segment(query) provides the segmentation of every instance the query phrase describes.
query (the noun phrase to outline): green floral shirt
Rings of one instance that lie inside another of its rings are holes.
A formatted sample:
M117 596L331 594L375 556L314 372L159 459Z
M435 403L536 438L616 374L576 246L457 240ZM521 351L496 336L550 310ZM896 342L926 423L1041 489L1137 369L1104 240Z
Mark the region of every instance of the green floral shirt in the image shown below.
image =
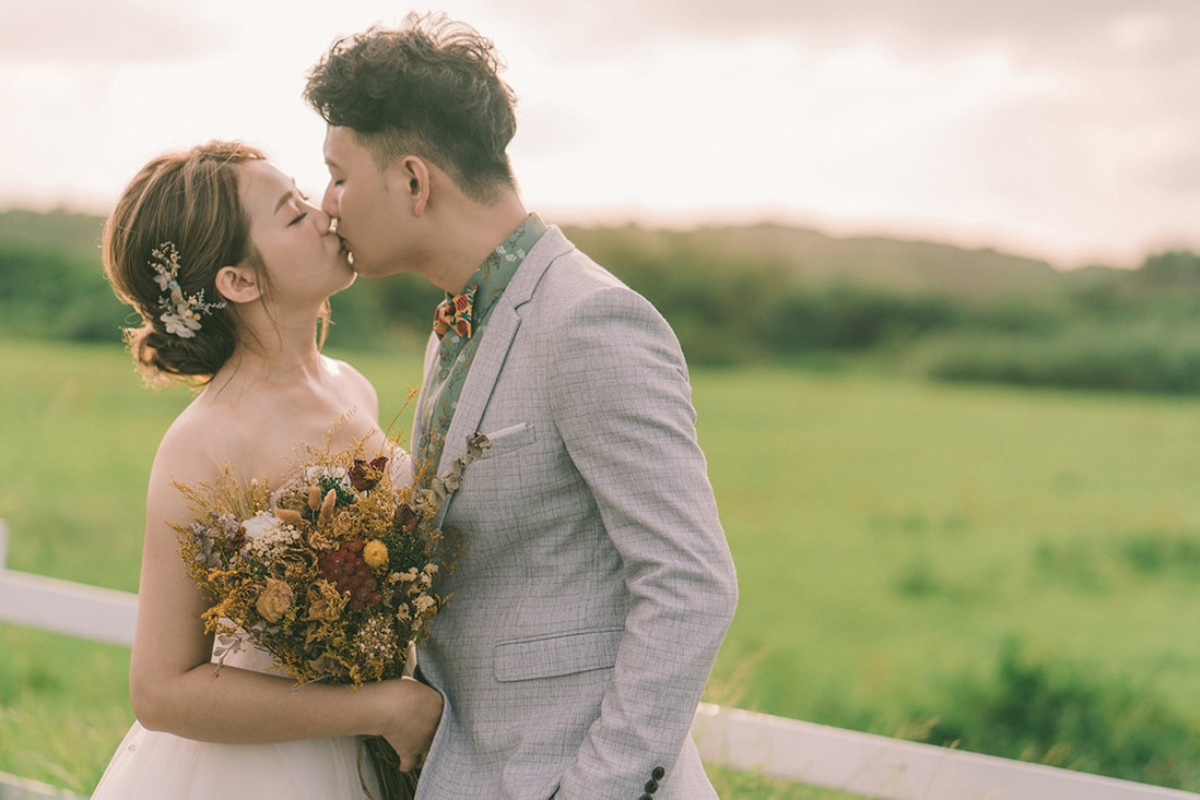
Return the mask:
M441 457L445 438L476 351L486 329L491 310L532 247L548 229L536 214L530 214L523 224L489 255L464 286L463 292L473 285L477 286L472 311L472 335L468 338L461 337L453 330L447 331L439 344L436 364L431 374L426 375L419 407L421 437L416 449L415 464L417 475L426 478L431 477ZM447 292L447 300L454 296Z

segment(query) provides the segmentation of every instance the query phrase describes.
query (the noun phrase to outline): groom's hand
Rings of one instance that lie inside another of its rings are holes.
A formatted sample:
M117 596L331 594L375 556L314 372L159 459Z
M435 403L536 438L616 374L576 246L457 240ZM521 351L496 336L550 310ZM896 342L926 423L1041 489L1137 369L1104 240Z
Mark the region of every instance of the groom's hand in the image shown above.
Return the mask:
M407 677L388 682L393 684L398 697L388 706L393 713L388 727L383 734L400 758L400 768L404 773L423 766L441 718L443 707L443 699L440 693L419 681Z

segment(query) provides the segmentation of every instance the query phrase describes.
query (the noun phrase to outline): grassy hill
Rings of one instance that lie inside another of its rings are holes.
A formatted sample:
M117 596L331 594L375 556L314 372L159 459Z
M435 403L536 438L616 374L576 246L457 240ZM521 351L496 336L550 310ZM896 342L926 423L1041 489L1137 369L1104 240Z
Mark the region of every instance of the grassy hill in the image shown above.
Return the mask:
M682 232L637 227L595 228L568 227L567 235L600 263L620 267L635 260L719 262L730 268L749 265L778 269L797 281L812 283L846 282L905 292L926 291L971 297L984 297L1000 293L1043 290L1060 281L1062 275L1048 263L990 249L966 249L943 243L879 237L834 237L815 230L771 224L734 227L705 227Z

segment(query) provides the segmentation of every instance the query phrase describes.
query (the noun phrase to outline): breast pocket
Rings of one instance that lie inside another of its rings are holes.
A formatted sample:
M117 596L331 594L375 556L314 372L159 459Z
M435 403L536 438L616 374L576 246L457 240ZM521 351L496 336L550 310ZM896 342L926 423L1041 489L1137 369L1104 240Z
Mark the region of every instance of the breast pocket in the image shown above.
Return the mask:
M615 663L624 629L586 631L498 643L495 647L495 680L503 682L562 676L612 667Z
M537 441L537 435L535 427L531 424L522 422L491 432L484 432L488 439L490 445L483 453L481 460L495 458L511 453L531 445Z

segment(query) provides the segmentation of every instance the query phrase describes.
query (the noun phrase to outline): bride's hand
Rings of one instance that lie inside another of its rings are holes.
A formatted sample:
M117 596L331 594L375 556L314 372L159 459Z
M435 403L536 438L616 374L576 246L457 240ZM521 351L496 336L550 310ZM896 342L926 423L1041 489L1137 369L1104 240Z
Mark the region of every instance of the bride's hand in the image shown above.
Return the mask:
M390 705L389 723L382 734L400 757L400 771L407 772L423 765L440 721L443 708L443 700L440 693L419 681L405 677L392 682L398 695Z

